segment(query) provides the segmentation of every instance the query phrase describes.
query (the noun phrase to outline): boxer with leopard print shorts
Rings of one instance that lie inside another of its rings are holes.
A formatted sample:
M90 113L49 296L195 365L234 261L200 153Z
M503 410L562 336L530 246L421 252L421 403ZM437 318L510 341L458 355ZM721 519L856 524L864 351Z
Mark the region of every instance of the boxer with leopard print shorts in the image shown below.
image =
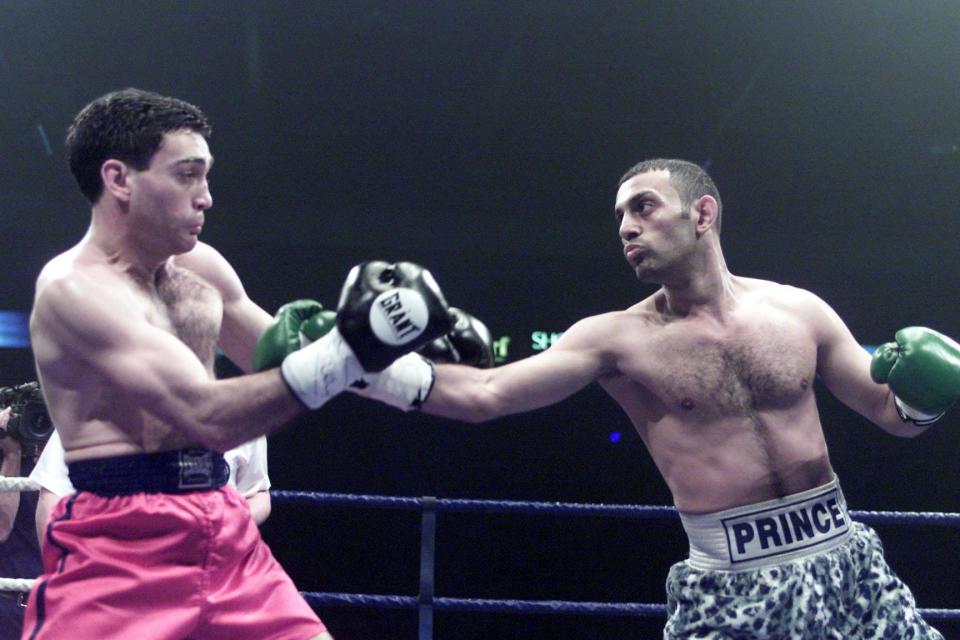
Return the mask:
M881 639L943 639L942 635L922 620L910 591L886 563L880 538L870 527L851 521L836 477L831 483L790 496L705 515L680 514L690 542L690 558L671 567L667 582L668 620L663 634L666 640L692 639L729 640L742 639L775 640L808 638L812 640Z

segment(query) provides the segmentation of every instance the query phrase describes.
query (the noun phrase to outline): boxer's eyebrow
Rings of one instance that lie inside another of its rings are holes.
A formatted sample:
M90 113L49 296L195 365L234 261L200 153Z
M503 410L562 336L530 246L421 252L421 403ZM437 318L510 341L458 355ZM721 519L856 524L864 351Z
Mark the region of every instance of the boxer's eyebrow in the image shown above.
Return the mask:
M179 166L185 164L200 164L211 169L214 163L214 159L212 156L208 159L200 156L195 157L189 157L181 159L175 162L173 166Z
M634 208L644 199L650 196L653 192L650 190L645 190L631 196L627 201L625 205L617 206L614 212L615 216L618 220L622 218L625 207Z

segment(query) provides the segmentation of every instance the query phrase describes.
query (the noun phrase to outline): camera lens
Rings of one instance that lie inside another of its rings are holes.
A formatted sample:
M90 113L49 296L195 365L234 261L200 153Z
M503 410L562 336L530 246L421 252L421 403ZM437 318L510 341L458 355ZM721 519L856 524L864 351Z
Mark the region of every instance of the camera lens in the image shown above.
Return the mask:
M53 429L53 425L45 406L42 402L29 402L24 406L22 415L20 419L19 430L21 435L24 439L37 440L46 440L52 435Z

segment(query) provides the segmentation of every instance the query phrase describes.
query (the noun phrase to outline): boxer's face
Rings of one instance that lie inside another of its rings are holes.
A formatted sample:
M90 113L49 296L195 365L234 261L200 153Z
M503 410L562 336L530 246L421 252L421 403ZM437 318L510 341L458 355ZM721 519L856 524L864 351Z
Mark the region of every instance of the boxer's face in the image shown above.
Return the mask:
M692 254L696 238L694 216L682 206L680 194L670 181L670 173L666 170L644 172L633 177L621 185L616 196L615 213L619 223L619 235L624 248L624 255L640 281L661 284L670 284L687 277L680 268L686 263L685 259Z
M131 225L131 232L148 247L165 255L173 255L186 252L195 246L204 222L204 212L213 205L207 176L214 162L206 141L199 133L185 130L165 134L161 145L145 171L131 171L131 191L130 214L137 217Z

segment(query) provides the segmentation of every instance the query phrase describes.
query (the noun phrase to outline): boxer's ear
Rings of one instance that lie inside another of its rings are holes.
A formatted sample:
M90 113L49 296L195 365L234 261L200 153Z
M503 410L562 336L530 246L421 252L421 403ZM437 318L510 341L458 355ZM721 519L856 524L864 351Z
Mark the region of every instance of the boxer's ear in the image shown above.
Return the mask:
M116 199L122 202L128 202L130 198L130 169L128 165L120 160L112 159L108 159L102 164L100 173L103 184L104 191L110 194Z
M703 195L694 202L693 207L696 218L696 229L698 238L710 228L715 226L719 219L719 206L715 198L709 195Z

